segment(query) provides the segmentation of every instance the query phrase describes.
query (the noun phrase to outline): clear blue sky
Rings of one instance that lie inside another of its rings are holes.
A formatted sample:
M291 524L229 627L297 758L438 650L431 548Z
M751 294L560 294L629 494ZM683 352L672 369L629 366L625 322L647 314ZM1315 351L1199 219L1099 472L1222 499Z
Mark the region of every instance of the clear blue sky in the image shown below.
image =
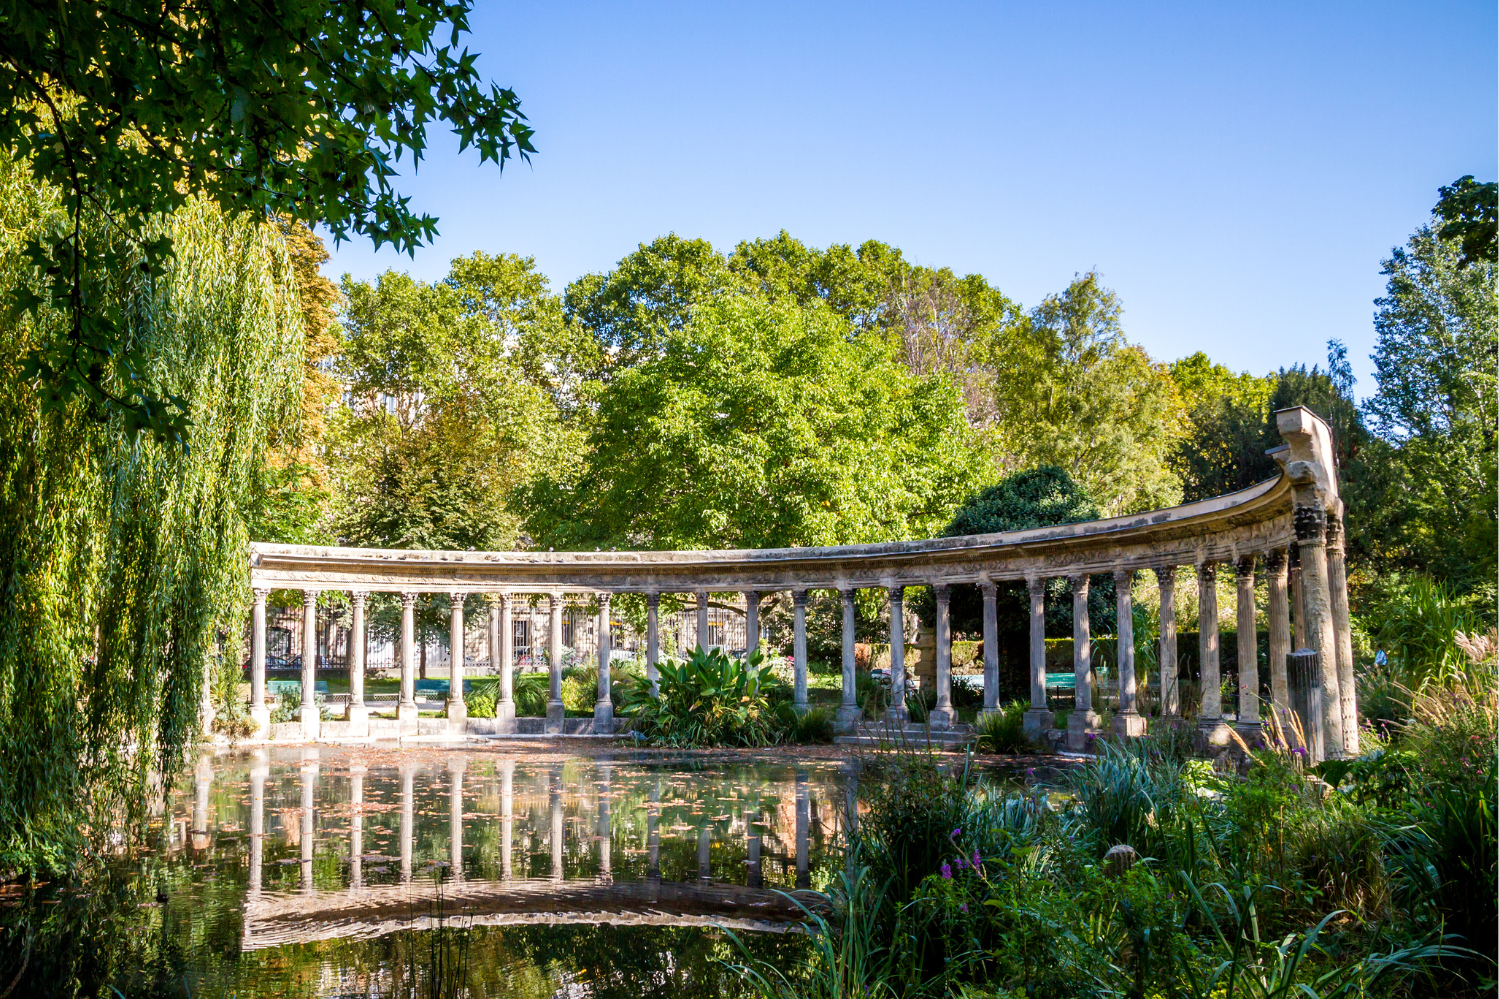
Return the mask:
M585 272L606 270L638 244L669 232L708 239L727 252L738 240L786 231L812 245L883 239L919 263L979 274L1028 307L1095 266L1122 298L1126 333L1162 360L1204 350L1217 361L1259 373L1293 362L1324 362L1327 338L1348 343L1361 394L1371 393L1372 300L1384 289L1378 261L1426 219L1440 186L1468 172L1486 181L1496 177L1496 11L1494 3L1010 4L500 4L479 0L471 45L487 78L516 90L537 133L534 161L497 171L442 136L416 174L400 181L416 208L439 216L441 237L413 259L356 242L338 247L326 272L368 278L390 267L437 280L453 257L479 249L533 255L556 289Z

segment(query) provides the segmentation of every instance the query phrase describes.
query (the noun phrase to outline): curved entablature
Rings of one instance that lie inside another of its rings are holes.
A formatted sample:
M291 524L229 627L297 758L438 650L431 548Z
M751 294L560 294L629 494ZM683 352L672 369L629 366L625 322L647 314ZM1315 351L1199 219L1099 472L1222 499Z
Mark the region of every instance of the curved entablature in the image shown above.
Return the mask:
M1292 536L1292 486L1286 474L1237 492L1159 511L1050 528L992 534L845 546L718 551L466 552L372 549L254 543L251 576L253 586L280 588L353 588L372 591L608 590L614 592L681 592L697 590L845 589L849 587L987 582L1228 560L1285 545Z

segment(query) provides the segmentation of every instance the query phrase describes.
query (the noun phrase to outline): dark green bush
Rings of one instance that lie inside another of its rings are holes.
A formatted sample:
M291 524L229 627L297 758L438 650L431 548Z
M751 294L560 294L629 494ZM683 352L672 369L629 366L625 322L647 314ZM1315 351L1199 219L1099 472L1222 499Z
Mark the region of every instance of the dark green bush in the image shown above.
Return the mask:
M652 744L679 746L766 746L781 741L787 727L772 702L784 689L758 650L743 660L728 657L719 650L705 651L699 647L684 661L663 660L658 666L658 696L643 675L624 686L620 714L634 718L636 729Z
M977 742L980 749L996 753L1020 753L1028 751L1033 747L1023 728L1024 716L1029 704L1021 701L1011 701L996 712L983 716L976 725Z

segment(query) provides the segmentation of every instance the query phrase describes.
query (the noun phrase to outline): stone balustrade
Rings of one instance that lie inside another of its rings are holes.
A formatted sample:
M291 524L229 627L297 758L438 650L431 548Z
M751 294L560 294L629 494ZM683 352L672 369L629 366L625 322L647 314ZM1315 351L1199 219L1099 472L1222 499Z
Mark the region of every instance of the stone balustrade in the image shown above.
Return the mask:
M659 654L658 605L662 593L695 594L700 637L707 633L708 594L743 593L749 649L757 645L759 604L768 592L790 591L794 613L794 699L798 711L808 708L805 605L809 591L839 593L843 606L842 695L837 724L846 731L856 723L853 612L856 590L877 587L888 593L892 680L888 721L904 724L907 716L903 597L906 586L931 586L936 599L937 703L928 720L934 729L955 723L950 690L950 594L954 586L977 586L983 599L984 711L998 709L997 587L999 583L1025 581L1030 595L1030 704L1025 726L1035 732L1053 726L1045 692L1045 582L1058 577L1069 579L1074 611L1074 706L1065 736L1069 748L1084 749L1104 733L1095 707L1087 594L1092 576L1112 574L1118 595L1120 700L1113 733L1126 738L1144 733L1133 653L1131 588L1136 572L1154 571L1161 591L1159 650L1163 717L1180 717L1174 584L1178 567L1195 566L1198 581L1200 692L1196 715L1203 740L1222 745L1229 737L1222 711L1216 577L1219 565L1235 567L1238 580L1240 731L1258 734L1261 716L1254 636L1255 568L1263 557L1269 592L1271 692L1278 711L1286 705L1285 655L1292 649L1290 609L1295 607L1298 644L1320 652L1328 756L1358 751L1339 498L1330 433L1321 419L1300 406L1275 414L1286 444L1272 451L1283 474L1241 491L1168 509L1086 523L994 534L845 546L722 551L466 552L387 550L257 543L252 546L252 716L263 732L269 719L264 706L265 600L270 589L302 590L310 619L319 590L343 590L352 593L349 726L342 733L357 737L370 720L363 701L363 601L369 592L399 593L402 607L398 728L409 735L417 730L414 694L414 606L418 593L450 594L454 648L463 648L463 597L476 593L488 596L490 659L500 665L500 696L493 732L515 731L509 611L516 598L540 594L548 599L550 692L544 731L560 735L566 730L561 694L562 606L567 594L592 595L599 605L598 698L591 731L608 734L615 724L609 699L609 602L614 593L644 594L647 602L646 675L654 681ZM316 640L305 638L301 737L312 740L323 735L311 692ZM461 655L455 657L446 718L460 729L464 726Z

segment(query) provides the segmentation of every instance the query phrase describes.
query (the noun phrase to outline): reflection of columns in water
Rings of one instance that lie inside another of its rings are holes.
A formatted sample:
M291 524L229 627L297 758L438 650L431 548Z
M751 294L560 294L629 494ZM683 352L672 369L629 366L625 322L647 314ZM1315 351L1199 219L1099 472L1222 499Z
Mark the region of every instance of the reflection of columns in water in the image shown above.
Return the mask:
M351 790L350 807L350 888L359 888L363 886L362 868L363 846L363 801L364 779L367 769L363 764L355 763L350 766L350 786Z
M611 766L605 763L600 765L600 775L598 797L599 848L600 878L606 882L612 880L612 828L610 802L611 786Z
M551 876L554 880L561 880L563 876L563 847L564 825L563 800L563 773L560 765L552 769L550 777L550 791L549 796L550 820Z
M749 887L761 887L763 883L762 862L761 856L762 848L761 813L758 796L754 799L753 806L745 814L748 861L748 874L747 879Z
M267 764L268 757L267 750L259 749L254 752L250 773L251 793L250 828L249 887L250 893L258 893L262 886L263 844L264 832L264 785L269 772Z
M698 880L703 881L711 881L710 857L711 839L711 820L706 814L706 808L699 831L698 844Z
M647 829L648 875L650 879L660 879L659 856L660 849L659 832L659 822L661 806L661 782L659 777L652 786L647 807Z
M210 758L206 754L200 756L195 772L195 797L191 845L194 850L202 850L207 848L209 844L208 826L209 798L213 772Z
M512 865L513 807L513 788L515 761L507 760L501 762L501 863L502 879L508 880L513 876Z
M795 788L796 842L796 888L807 888L810 884L808 861L808 838L809 816L808 777L806 771L797 771Z
M463 850L463 783L467 760L462 756L449 759L448 765L450 781L450 861L452 876L455 881L462 880Z
M415 764L404 762L400 765L401 787L400 845L400 876L402 882L409 882L412 878L413 823L414 809L413 805Z
M313 860L315 837L315 821L314 806L319 754L316 748L303 749L301 769L301 886L304 891L311 891L313 887Z

